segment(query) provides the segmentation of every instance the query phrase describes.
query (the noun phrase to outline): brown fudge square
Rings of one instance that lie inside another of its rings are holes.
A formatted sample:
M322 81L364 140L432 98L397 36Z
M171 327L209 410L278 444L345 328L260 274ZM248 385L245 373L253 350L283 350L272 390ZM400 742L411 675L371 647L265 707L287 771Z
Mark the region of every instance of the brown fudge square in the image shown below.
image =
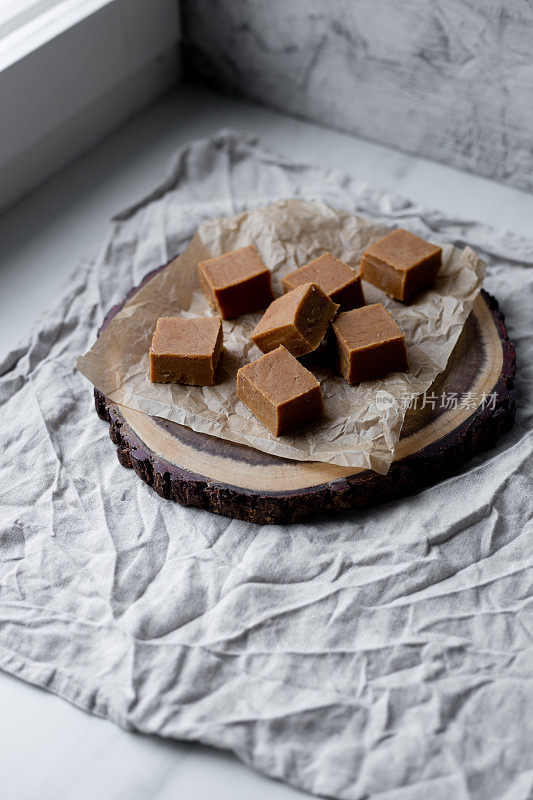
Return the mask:
M274 298L271 283L271 275L259 255L255 246L250 245L218 257L199 262L198 267L202 289L211 305L223 319L228 319L265 308Z
M157 322L149 354L150 358L150 378L151 382L174 383L193 385L213 385L217 366L223 341L223 332L221 319L217 317L187 318L171 317L160 317Z
M339 305L342 311L348 310L359 307L365 304L365 300L359 275L356 271L329 252L322 255L290 273L282 279L283 289L287 292L306 282L315 282L331 300Z
M315 283L306 283L274 300L261 318L252 334L252 339L262 352L267 353L282 344L293 356L301 356L316 349L322 340L331 321L339 308Z
M403 333L382 304L373 304L339 314L332 326L337 341L338 353L338 369L349 384L355 384L365 380L375 379L393 371L408 371L409 367Z
M259 420L276 436L282 435L325 413L320 385L312 373L300 364L285 347L281 346L238 370L237 377L237 395Z
M409 299L417 292L433 285L438 271L442 263L442 248L432 244L403 229L397 229L369 246L363 254L361 261L361 277L373 284L397 300L404 301Z

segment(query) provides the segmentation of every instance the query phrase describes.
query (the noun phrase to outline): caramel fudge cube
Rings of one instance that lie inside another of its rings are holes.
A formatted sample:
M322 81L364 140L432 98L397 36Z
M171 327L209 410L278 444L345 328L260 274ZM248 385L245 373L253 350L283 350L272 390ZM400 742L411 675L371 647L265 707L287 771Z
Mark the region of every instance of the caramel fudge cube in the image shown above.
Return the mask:
M339 314L332 326L336 338L338 350L338 370L349 384L355 384L365 380L375 379L393 371L408 371L409 367L407 357L404 335L391 316L382 304L373 304Z
M282 279L283 290L287 292L306 282L313 282L319 286L325 294L329 296L331 300L339 305L341 310L344 311L366 305L359 274L345 263L333 256L329 251L290 273Z
M316 349L322 340L330 323L337 312L338 306L314 283L305 283L273 301L258 323L252 334L252 339L262 352L266 353L282 345L294 356L301 356Z
M259 255L255 246L251 245L211 259L199 262L198 267L202 289L208 300L217 313L225 320L265 308L274 298L271 283L271 275Z
M363 254L361 261L361 277L381 289L393 298L402 301L408 300L417 292L433 285L438 271L442 263L442 248L427 242L419 237L403 229L397 229L369 246Z
M300 364L294 356L282 345L251 363L239 369L237 376L237 395L259 420L275 436L279 436L301 426L324 413L323 401L320 385L312 373Z
M215 373L223 341L223 332L221 319L217 317L187 318L171 317L160 317L157 322L149 354L150 358L150 378L152 382L185 384L192 385L214 385Z

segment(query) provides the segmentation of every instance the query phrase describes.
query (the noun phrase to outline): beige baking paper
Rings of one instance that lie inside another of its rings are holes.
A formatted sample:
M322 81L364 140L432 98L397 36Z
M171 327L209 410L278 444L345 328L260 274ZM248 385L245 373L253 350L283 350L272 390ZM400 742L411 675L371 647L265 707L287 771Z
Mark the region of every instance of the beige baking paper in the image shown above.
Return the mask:
M213 313L201 292L197 274L197 262L254 242L272 275L275 294L282 294L281 277L327 250L357 268L362 252L370 243L390 231L384 226L331 208L323 203L290 199L233 217L207 222L199 230L184 253L153 278L127 303L76 366L110 400L145 413L185 425L197 431L241 443L271 454L297 460L323 461L343 466L368 468L386 474L392 460L405 415L405 398L422 394L444 369L482 283L485 264L468 246L463 252L449 245L443 247L443 265L434 288L423 293L410 305L399 304L365 282L364 289L367 302L383 302L405 334L411 373L397 373L352 387L330 372L315 372L322 385L326 410L325 417L293 435L274 438L235 395L237 368L262 355L249 338L262 312L246 315L236 320L224 321L224 350L219 370L221 379L214 388L150 383L148 353L157 318L164 315L200 316Z

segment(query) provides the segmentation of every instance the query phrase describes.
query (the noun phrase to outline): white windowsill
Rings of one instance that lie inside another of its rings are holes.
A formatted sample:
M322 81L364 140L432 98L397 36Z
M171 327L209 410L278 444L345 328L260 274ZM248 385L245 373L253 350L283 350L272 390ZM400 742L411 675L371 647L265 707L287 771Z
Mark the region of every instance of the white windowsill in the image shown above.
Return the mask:
M85 19L105 6L111 4L115 0L55 0L45 0L41 3L28 3L27 11L22 11L4 21L0 17L0 71L7 68Z
M51 0L33 4L40 13L31 17L31 6L19 6L19 26L0 39L0 107L2 111L2 130L0 140L0 209L4 208L29 191L177 82L178 74L177 48L180 34L177 0L61 0L52 4ZM0 18L0 26L16 25L17 17Z

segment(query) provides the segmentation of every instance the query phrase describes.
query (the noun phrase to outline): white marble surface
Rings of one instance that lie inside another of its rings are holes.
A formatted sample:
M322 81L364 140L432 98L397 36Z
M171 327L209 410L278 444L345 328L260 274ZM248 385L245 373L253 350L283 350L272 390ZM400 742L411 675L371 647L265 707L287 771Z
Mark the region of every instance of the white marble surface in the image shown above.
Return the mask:
M217 97L200 89L185 88L163 100L44 185L0 218L0 357L4 355L31 326L42 309L50 303L84 251L101 236L105 222L111 214L149 190L161 176L175 147L225 126L259 134L270 147L296 159L321 162L369 182L462 217L470 218L530 236L533 202L532 195L256 107ZM4 800L83 800L97 797L101 800L169 800L176 797L198 800L245 798L280 800L306 796L248 770L231 756L194 745L170 742L128 733L103 720L91 717L57 698L0 673L0 797Z

